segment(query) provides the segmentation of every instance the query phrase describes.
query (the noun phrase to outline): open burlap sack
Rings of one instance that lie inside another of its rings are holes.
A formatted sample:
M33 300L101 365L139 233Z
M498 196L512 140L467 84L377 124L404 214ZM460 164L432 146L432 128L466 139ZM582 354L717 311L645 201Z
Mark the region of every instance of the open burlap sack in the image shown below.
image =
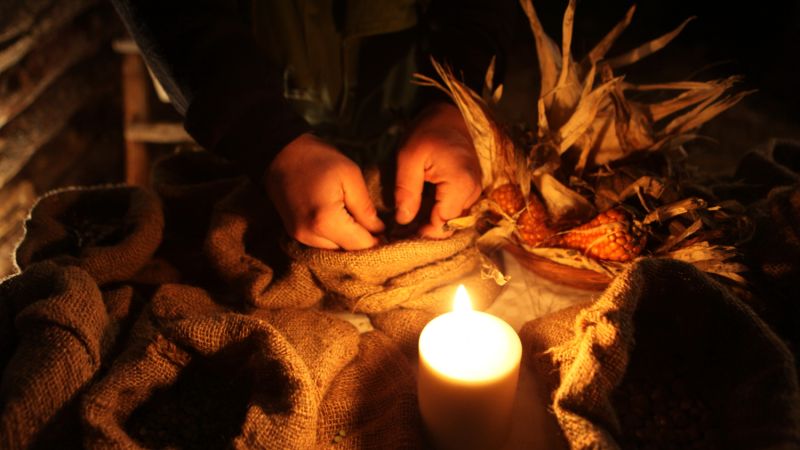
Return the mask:
M45 262L29 265L23 273L5 281L0 287L3 318L0 331L0 369L3 375L0 385L0 448L8 449L25 448L69 448L77 445L79 424L74 408L77 397L99 369L116 333L112 318L108 314L100 290L92 277L83 269ZM116 304L122 303L118 294Z
M127 348L106 375L86 394L82 412L87 429L85 443L88 448L193 447L215 447L297 449L312 448L317 439L316 429L323 393L333 378L357 353L358 333L351 325L317 312L305 310L262 312L252 316L235 313L216 303L201 289L180 285L166 285L160 289L137 324Z
M548 316L529 322L520 332L527 361L533 368L550 367L558 373L559 383L553 394L553 408L570 446L575 449L622 448L649 445L658 447L747 449L768 448L796 448L800 443L800 396L792 356L786 347L752 311L723 287L690 265L670 260L643 259L619 276L597 300L568 314Z
M156 196L141 188L121 186L102 186L83 188L71 188L50 192L38 200L25 224L25 236L16 251L16 261L21 270L38 261L48 260L65 265L73 265L84 269L100 285L110 282L123 281L133 277L151 258L161 242L164 222L160 202Z

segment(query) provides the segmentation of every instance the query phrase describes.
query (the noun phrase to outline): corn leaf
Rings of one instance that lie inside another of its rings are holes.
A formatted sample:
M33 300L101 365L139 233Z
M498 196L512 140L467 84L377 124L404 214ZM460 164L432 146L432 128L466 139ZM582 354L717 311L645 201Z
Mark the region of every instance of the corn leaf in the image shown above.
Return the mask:
M611 80L601 85L580 101L576 109L568 121L558 130L559 144L559 154L562 154L572 146L575 142L591 125L601 107L607 99L608 94L621 79L621 77Z
M586 56L580 65L586 70L590 66L594 65L602 59L603 59L614 43L631 22L637 5L632 5L627 12L623 20L618 23Z
M643 223L648 224L655 222L663 222L677 216L682 215L694 210L706 208L707 204L706 201L696 197L690 197L658 208L651 212L644 218Z
M626 53L608 60L608 64L613 68L617 68L632 64L654 53L663 48L676 37L677 37L689 22L697 17L691 17L687 19L675 29L668 33L660 37L650 41Z

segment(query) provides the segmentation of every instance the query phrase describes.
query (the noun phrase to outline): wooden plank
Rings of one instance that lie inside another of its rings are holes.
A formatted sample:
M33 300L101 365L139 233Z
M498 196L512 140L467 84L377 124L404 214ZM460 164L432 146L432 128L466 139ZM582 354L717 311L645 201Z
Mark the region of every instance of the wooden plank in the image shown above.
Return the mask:
M187 143L194 142L190 135L184 129L182 123L172 122L154 122L150 123L138 123L130 124L126 129L124 134L126 140L147 143L168 144Z
M38 17L54 4L54 0L4 0L0 5L0 43L8 41L22 34L31 28L35 23Z
M17 174L39 147L49 141L68 121L70 117L93 98L110 91L117 81L108 75L117 73L117 62L110 52L104 52L91 60L74 67L45 91L40 98L16 118L0 130L0 186L2 186Z
M18 235L9 235L6 239L0 238L0 281L7 277L19 273L14 258L14 254L19 241L22 236L22 230L20 225L20 230Z
M92 5L98 2L98 0L63 0L54 2L53 6L42 13L27 31L19 35L0 48L0 74L15 64L27 54L40 42L49 35L69 23Z
M56 78L60 76L71 66L97 52L99 48L105 44L115 30L112 12L108 7L91 11L62 31L54 34L7 72L0 74L0 128L30 105Z
M150 111L148 97L149 89L147 69L142 58L136 54L124 54L122 58L123 120L124 129L135 123L148 122ZM147 186L149 179L149 169L150 161L146 143L125 139L125 158L126 182L132 185Z
M37 197L32 183L23 180L16 182L0 191L0 279L16 273L16 265L14 261L14 252L24 233L23 223Z

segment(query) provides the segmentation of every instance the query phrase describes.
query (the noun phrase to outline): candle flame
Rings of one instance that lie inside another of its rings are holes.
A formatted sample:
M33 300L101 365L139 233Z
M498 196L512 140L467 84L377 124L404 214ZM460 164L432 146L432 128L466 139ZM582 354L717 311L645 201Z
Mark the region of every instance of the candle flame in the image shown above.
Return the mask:
M463 284L458 286L455 296L453 310L456 312L467 312L473 310L471 300L467 291Z

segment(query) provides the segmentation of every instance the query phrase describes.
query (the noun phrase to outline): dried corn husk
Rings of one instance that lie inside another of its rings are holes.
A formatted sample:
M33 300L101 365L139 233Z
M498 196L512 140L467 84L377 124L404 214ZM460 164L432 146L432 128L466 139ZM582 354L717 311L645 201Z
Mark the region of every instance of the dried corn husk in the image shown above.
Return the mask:
M511 215L488 199L493 190L511 182L529 202L535 194L543 199L554 232L568 233L571 228L588 222L599 213L620 206L654 237L649 254L687 261L703 269L742 284L743 265L736 263L734 247L708 243L708 236L720 237L722 231L708 232L724 222L735 222L735 214L721 211L700 197L684 195L680 181L686 178L681 165L686 153L682 145L699 137L693 130L734 105L750 92L729 93L739 80L737 76L708 81L680 81L649 84L632 84L613 70L635 63L665 47L692 21L691 17L670 32L620 55L606 58L618 37L632 23L635 7L630 8L623 19L577 63L571 52L576 1L569 0L562 22L560 47L544 30L531 0L520 0L534 37L541 82L538 97L531 102L535 126L524 143L514 142L494 117L493 108L503 95L502 85L493 87L494 59L489 66L480 96L455 77L452 70L433 61L440 81L417 74L416 82L446 91L461 110L474 141L483 172L484 199L475 206L469 216L453 220L448 225L454 229L490 223L478 244L488 252L512 242L530 253L562 265L613 275L626 264L595 260L577 250L551 248L558 240L556 236L533 247L525 244L519 232L521 211ZM657 153L663 155L667 167L659 174L636 167L631 156ZM657 92L660 101L630 101L629 95Z

